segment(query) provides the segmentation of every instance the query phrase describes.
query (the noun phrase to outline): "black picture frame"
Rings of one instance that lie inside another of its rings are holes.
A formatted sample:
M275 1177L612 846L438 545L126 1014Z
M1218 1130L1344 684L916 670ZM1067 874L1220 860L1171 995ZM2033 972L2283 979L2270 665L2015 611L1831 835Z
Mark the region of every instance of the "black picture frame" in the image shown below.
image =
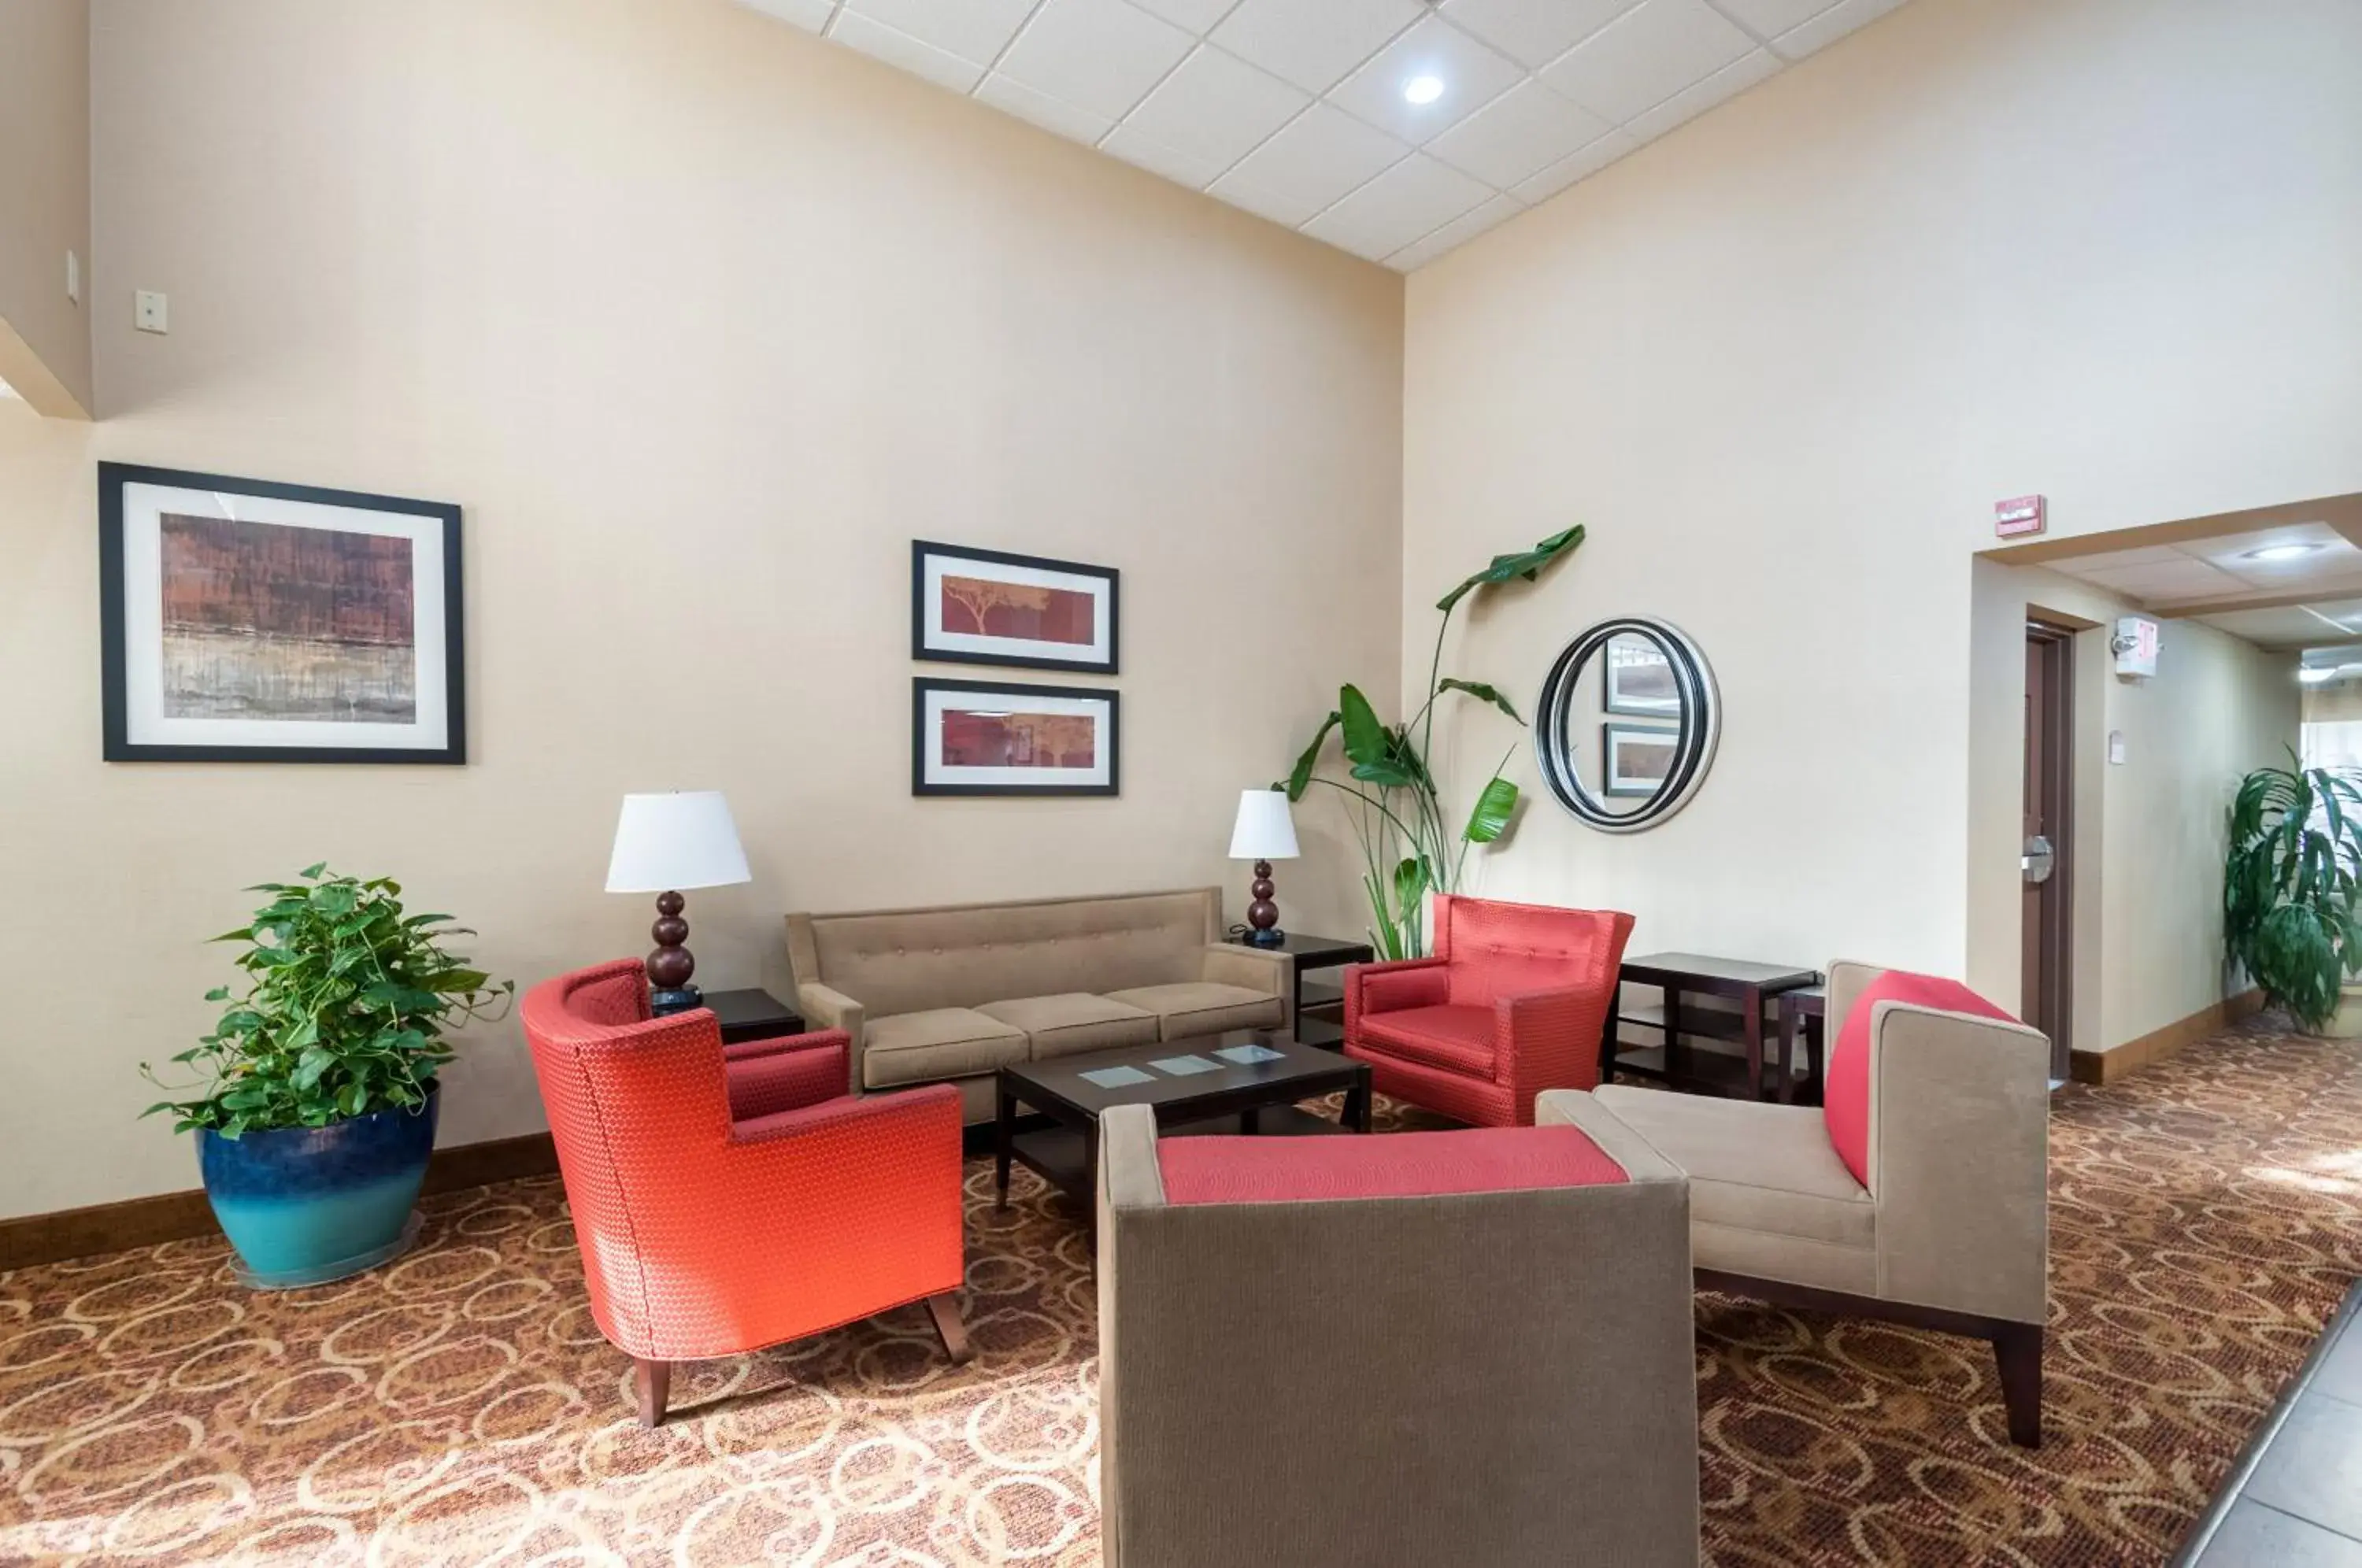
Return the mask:
M980 665L1112 676L1120 673L1120 571L1115 568L989 549L961 547L937 541L913 539L911 546L911 657L917 661ZM1106 658L1063 658L1030 654L1006 654L946 648L930 645L928 635L933 624L925 591L927 562L932 556L994 565L1020 567L1098 580L1105 584L1108 629Z
M263 763L461 766L467 762L467 731L461 509L456 504L116 462L100 462L98 469L103 759L109 762ZM154 744L129 739L126 588L125 490L131 483L202 490L230 495L305 502L428 518L439 525L443 560L446 745L436 747Z
M1671 655L1652 635L1645 632L1618 633L1600 651L1602 690L1601 701L1602 712L1621 716L1665 719L1677 717L1681 707L1678 688L1672 696L1662 699L1634 698L1617 691L1614 654L1617 642L1625 638L1646 643L1655 649L1669 670L1669 678L1677 680L1677 672L1672 671Z
M911 712L911 790L913 797L1116 797L1120 792L1120 691L1113 688L1050 686L1021 682L970 680L919 676L912 679ZM1108 753L1108 776L1105 783L987 784L931 781L927 777L927 698L936 692L985 693L1008 696L1013 706L1028 699L1051 698L1104 702L1107 706L1105 738Z
M1601 795L1607 798L1653 798L1664 789L1661 778L1645 784L1617 784L1617 741L1634 739L1668 745L1673 749L1678 766L1681 734L1677 727L1649 724L1606 723L1602 726Z

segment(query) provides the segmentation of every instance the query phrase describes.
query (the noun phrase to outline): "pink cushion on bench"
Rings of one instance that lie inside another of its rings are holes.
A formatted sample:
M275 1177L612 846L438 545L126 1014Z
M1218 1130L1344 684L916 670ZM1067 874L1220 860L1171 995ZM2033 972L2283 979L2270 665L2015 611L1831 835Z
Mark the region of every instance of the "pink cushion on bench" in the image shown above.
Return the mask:
M1275 1202L1411 1197L1625 1183L1627 1173L1576 1127L1549 1126L1361 1135L1278 1137L1214 1136L1171 1138L1159 1142L1158 1154L1167 1201L1173 1204Z
M1866 985L1856 998L1829 1051L1824 1096L1825 1124L1832 1147L1857 1181L1867 1187L1869 1165L1870 1032L1875 1010L1881 1002L1892 1001L2014 1022L2016 1019L1957 980L1889 969Z

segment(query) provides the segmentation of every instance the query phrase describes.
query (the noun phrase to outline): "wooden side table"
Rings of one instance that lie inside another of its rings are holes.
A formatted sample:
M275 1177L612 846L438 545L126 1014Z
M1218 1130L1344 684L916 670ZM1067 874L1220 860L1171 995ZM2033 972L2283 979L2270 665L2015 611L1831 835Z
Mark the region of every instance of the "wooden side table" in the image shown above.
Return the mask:
M803 1019L790 1007L758 988L704 992L702 1005L714 1013L724 1045L798 1034L806 1032Z
M1764 1098L1764 1024L1767 1001L1787 992L1821 982L1817 970L1685 953L1658 953L1623 961L1621 981L1658 987L1664 999L1659 1009L1633 1008L1623 1001L1621 985L1602 1041L1602 1082L1619 1073L1690 1091L1752 1099ZM1745 1059L1694 1049L1683 1042L1684 1033L1739 1041ZM1637 1023L1662 1031L1661 1046L1628 1048L1622 1045L1619 1024ZM1736 1003L1737 1011L1683 1008L1683 995L1717 996Z
M1826 986L1816 984L1781 992L1775 1001L1779 1044L1779 1099L1782 1103L1794 1103L1797 1083L1794 1072L1797 1048L1802 1045L1805 1058L1805 1082L1809 1089L1807 1103L1820 1103L1824 1096L1823 1074L1826 1056Z
M1342 988L1330 994L1325 989L1308 999L1303 980L1307 971L1374 961L1374 949L1365 942L1290 933L1278 946L1265 950L1287 954L1291 960L1289 1021L1293 1036L1304 1043L1325 1046L1342 1044Z

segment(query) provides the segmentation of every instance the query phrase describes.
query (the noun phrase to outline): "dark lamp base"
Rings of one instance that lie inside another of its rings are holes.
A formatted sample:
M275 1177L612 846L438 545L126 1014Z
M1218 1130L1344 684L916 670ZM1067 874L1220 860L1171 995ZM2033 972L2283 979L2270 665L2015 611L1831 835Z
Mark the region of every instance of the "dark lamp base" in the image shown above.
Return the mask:
M1245 939L1246 944L1264 948L1276 948L1284 945L1286 939L1285 932L1275 927L1258 930L1251 930Z
M650 1010L652 1017L660 1017L693 1010L703 1005L702 991L693 984L676 988L653 989L650 994Z

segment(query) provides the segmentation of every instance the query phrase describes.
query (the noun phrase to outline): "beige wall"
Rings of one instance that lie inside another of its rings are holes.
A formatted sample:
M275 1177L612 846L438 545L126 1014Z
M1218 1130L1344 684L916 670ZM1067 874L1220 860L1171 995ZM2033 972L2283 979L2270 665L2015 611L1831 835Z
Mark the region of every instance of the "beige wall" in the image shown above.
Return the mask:
M2016 840L1979 832L1969 792L1977 767L2017 768L2018 688L1972 692L1971 562L2000 497L2047 492L2056 532L2076 534L2354 490L2362 478L2362 303L2351 259L2362 251L2362 9L2344 0L1919 0L1411 277L1407 296L1405 653L1423 653L1428 601L1492 540L1585 521L1592 539L1565 569L1474 624L1445 662L1531 697L1555 652L1580 628L1612 613L1658 613L1685 628L1715 664L1728 710L1718 761L1693 805L1662 828L1621 839L1593 833L1540 800L1484 874L1487 891L1635 911L1635 944L1809 963L1842 955L1963 973L2002 935L1987 889L2014 884ZM1478 744L1454 752L1457 778L1478 778L1494 757ZM2197 813L2195 791L2160 794L2160 812ZM2190 754L2193 779L2228 759Z
M21 961L0 1034L0 1214L43 1210L193 1185L190 1147L132 1116L151 1099L133 1069L199 1033L228 954L202 944L252 906L238 888L317 860L403 878L420 905L465 916L491 969L523 980L646 947L646 901L599 890L622 792L705 786L729 792L756 879L690 898L704 983L784 982L781 911L1223 882L1242 919L1244 871L1222 858L1238 790L1273 778L1348 678L1392 702L1398 654L1400 280L719 0L99 0L95 34L99 248L109 290L168 290L172 334L143 337L108 313L96 343L106 421L86 428L0 416L0 946ZM466 508L472 764L464 769L113 766L99 762L94 462L107 458L458 502ZM909 796L908 544L914 535L1108 563L1123 570L1123 797L1110 801L924 801ZM524 1132L542 1117L512 1023L476 1033L451 1078L446 1143ZM1318 834L1280 878L1285 919L1307 930L1358 931L1345 848Z
M0 379L47 415L84 418L93 407L90 331L83 310L66 293L66 256L73 250L84 270L83 304L90 302L91 225L89 68L90 0L7 0L0 8Z

